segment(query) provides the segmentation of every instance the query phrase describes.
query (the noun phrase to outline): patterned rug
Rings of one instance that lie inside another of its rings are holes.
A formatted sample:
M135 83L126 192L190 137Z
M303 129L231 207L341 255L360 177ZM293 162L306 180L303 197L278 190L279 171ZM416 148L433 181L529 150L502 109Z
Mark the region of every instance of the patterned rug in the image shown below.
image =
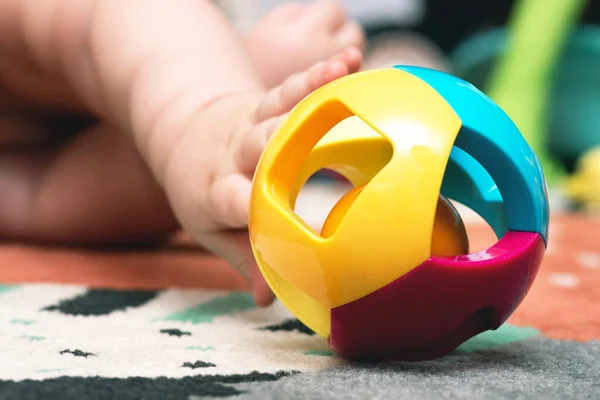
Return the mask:
M67 249L7 244L0 246L0 394L0 399L202 399L207 398L258 399L531 399L598 399L600 390L600 247L595 236L600 233L600 221L579 216L553 215L550 244L542 269L528 297L507 324L498 330L477 336L443 359L414 363L357 364L339 359L328 350L326 342L309 331L277 303L263 310L255 307L242 282L222 263L196 249L183 240L161 249L99 250ZM473 222L467 225L474 249L484 248L494 240L488 227Z

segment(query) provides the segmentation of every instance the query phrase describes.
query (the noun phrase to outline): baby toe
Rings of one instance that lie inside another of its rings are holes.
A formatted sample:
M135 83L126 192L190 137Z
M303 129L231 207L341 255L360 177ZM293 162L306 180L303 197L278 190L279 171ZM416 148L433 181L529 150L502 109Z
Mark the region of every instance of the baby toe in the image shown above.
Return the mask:
M336 42L336 47L339 49L344 49L350 47L357 47L361 49L364 48L365 40L365 36L364 31L362 27L359 23L352 21L348 21L338 30L334 33Z
M311 71L308 82L308 93L337 79L345 76L350 73L348 66L344 60L340 58L336 58L325 63L318 68Z
M359 71L362 65L363 61L363 52L359 47L355 46L350 46L333 58L343 62L346 66L349 74Z

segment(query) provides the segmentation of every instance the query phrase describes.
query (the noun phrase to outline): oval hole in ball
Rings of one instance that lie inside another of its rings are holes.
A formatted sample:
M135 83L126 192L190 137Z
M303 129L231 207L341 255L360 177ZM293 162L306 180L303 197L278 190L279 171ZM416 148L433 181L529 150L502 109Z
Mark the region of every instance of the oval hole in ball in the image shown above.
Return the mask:
M452 199L450 201L460 216L465 227L467 236L469 240L469 252L460 254L476 253L489 248L495 244L498 240L493 230L488 222L481 216L472 209L463 204Z
M293 208L294 213L316 233L322 237L329 237L333 235L348 210L359 193L361 188L365 186L371 178L366 178L376 175L392 158L393 148L391 143L357 116L351 116L341 121L337 124L323 136L317 145L329 143L337 138L367 138L367 140L356 141L350 140L343 146L344 150L331 152L331 158L322 158L318 155L316 160L328 162L309 177L301 176L297 178L300 182L304 180ZM314 165L306 161L301 169L313 170ZM358 185L356 189L349 180ZM369 163L365 163L368 154Z
M470 255L475 259L479 257L486 257L486 251L497 243L506 231L506 208L503 203L495 181L489 173L478 161L455 145L450 159L447 165L442 184L441 193L448 201L444 204L438 203L437 217L441 214L445 217L440 221L435 222L443 228L438 233L456 243L463 237L468 238L468 251L456 247L450 250L438 251L432 246L432 257L448 257ZM431 242L442 238L436 239L435 234Z
M317 233L321 233L326 221L333 210L343 197L353 189L352 184L344 177L333 170L326 168L322 168L314 174L309 179L303 186L298 195L294 211L299 217Z

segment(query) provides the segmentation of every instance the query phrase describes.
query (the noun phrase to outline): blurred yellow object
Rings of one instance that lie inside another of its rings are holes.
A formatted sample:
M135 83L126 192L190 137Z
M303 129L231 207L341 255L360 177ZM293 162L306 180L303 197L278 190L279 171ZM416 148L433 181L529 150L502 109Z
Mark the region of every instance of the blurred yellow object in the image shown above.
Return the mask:
M600 211L600 147L595 147L587 152L579 159L575 173L567 179L564 188L568 196L574 201L581 204L588 211Z

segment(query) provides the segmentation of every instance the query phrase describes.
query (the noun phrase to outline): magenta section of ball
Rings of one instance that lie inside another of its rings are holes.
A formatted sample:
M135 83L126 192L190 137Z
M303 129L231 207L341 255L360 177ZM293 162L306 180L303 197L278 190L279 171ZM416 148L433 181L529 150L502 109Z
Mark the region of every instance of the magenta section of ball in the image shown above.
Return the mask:
M532 284L539 269L546 247L541 236L536 233L509 231L492 247L473 254L445 257L433 257L402 277L373 293L351 303L332 309L330 348L342 356L371 359L420 360L444 356L468 339L486 330L497 328L506 321L522 301Z

